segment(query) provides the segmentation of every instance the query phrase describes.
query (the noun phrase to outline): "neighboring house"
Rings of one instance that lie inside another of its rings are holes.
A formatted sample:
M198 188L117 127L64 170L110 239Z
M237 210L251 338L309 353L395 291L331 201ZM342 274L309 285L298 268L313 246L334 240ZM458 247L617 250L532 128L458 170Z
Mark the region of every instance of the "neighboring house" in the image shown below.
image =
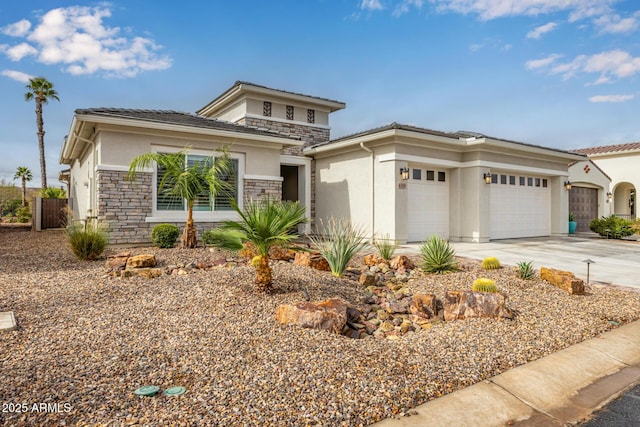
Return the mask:
M610 176L611 182L609 192L611 193L610 210L607 214L614 214L619 217L630 219L637 219L636 201L637 197L637 190L640 186L640 142L623 144L592 147L576 150L578 152L588 155L589 159Z
M576 232L590 232L589 225L592 220L605 216L609 216L612 212L612 207L611 178L595 163L591 160L585 160L569 164L569 178L571 183L571 187L569 199L569 212L573 213L577 225Z
M584 155L464 132L448 133L397 124L374 129L334 140L330 139L329 114L346 107L342 102L269 88L245 82L236 82L232 87L194 114L166 111L94 108L77 110L61 151L60 162L69 166L69 201L77 219L94 217L109 224L112 243L141 243L150 241L150 228L161 221L182 225L187 217L183 207L170 204L157 195L158 170L150 169L141 174L136 184L125 181L129 164L135 156L149 151L168 152L191 146L189 161L212 153L215 148L228 144L236 168L234 175L227 178L234 188L233 193L198 200L193 217L201 231L235 215L228 204L232 196L241 203L250 198L270 197L301 201L314 220L342 216L365 228L369 236L386 234L399 242L422 241L434 233L455 241L484 242L494 239L557 235L567 234L568 196L565 184L569 178L568 163L586 160Z

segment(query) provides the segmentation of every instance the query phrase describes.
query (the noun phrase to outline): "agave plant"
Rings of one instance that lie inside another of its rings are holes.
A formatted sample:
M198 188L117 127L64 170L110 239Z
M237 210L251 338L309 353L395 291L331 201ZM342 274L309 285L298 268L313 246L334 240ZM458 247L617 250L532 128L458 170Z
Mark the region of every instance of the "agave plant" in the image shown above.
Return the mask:
M427 241L422 244L420 248L422 260L421 267L423 271L431 273L444 273L450 271L454 271L458 269L456 260L454 259L455 253L449 242L437 235L432 235Z
M326 223L321 220L318 227L318 236L310 236L310 239L318 251L327 261L334 276L339 277L343 274L349 262L357 252L363 249L367 244L365 240L365 233L362 227L357 226L345 219L340 219L330 218Z
M392 258L398 246L397 242L394 240L392 240L388 234L384 234L380 239L376 238L373 242L373 244L382 258L388 261Z
M534 278L535 276L535 270L533 267L533 261L527 261L529 262L522 261L517 264L518 272L518 277L524 280L530 280Z
M286 201L272 201L268 199L260 201L248 201L242 211L234 200L231 204L233 208L240 216L240 221L224 221L220 228L211 230L207 233L211 243L216 246L237 251L242 250L244 242L251 242L255 247L258 256L251 263L256 269L256 276L255 280L258 290L268 293L272 292L272 271L269 261L269 249L274 246L287 246L290 242L299 237L296 231L298 225L306 222L305 207L298 202Z

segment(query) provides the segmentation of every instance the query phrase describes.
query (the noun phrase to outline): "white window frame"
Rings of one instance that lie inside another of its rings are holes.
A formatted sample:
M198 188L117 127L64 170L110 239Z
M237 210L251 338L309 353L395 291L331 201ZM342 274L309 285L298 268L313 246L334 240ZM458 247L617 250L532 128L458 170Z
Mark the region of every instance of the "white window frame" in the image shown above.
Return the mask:
M187 210L185 205L185 210L175 210L171 211L157 210L157 168L154 164L153 170L152 187L152 215L146 218L145 222L185 222L187 217ZM193 216L194 222L220 222L226 220L238 220L239 216L234 210L218 211L199 211L193 210ZM236 153L233 152L229 153L229 158L238 160L237 179L238 177L237 190L238 198L236 201L240 209L243 210L244 195L245 155L242 153ZM188 155L205 156L216 156L217 151L199 149L188 149ZM185 149L183 148L162 146L152 146L152 152L175 153Z

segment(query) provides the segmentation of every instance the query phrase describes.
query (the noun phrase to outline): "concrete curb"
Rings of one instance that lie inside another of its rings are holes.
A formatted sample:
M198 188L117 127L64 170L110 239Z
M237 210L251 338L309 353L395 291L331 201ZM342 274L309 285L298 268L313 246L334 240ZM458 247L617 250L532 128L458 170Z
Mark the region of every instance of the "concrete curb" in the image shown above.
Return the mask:
M12 311L7 312L0 312L0 331L9 331L16 330L17 326L14 314Z
M409 417L389 418L373 425L377 427L466 426L534 426L538 425L561 426L582 420L634 385L640 383L640 321L636 321L537 360L513 369L482 382L426 403L416 408L418 414Z

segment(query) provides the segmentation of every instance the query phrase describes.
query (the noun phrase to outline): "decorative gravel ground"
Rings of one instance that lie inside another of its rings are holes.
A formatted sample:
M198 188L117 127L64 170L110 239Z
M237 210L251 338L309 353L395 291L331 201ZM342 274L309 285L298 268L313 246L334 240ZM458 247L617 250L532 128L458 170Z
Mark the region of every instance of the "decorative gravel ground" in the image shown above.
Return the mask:
M252 268L245 265L152 279L122 279L104 276L104 261L77 262L66 248L63 232L36 232L0 228L0 311L15 311L19 330L0 333L0 419L5 426L81 425L364 426L405 411L426 401L467 386L599 334L627 322L640 318L640 292L603 287L590 287L587 296L571 296L543 282L518 280L512 267L486 272L475 262L461 259L465 271L446 275L420 275L407 286L413 291L432 292L441 298L446 290L468 289L475 278L482 276L494 279L517 315L514 321L482 319L435 323L431 329L410 334L398 340L354 339L322 332L281 326L274 319L277 305L303 300L304 289L314 301L336 296L358 305L362 292L358 283L285 262L274 263L275 295L266 296L254 292ZM133 248L133 254L155 253L162 265L210 261L220 256L203 247L196 250ZM163 390L175 385L187 387L183 396L137 397L133 391L144 385L157 385Z

